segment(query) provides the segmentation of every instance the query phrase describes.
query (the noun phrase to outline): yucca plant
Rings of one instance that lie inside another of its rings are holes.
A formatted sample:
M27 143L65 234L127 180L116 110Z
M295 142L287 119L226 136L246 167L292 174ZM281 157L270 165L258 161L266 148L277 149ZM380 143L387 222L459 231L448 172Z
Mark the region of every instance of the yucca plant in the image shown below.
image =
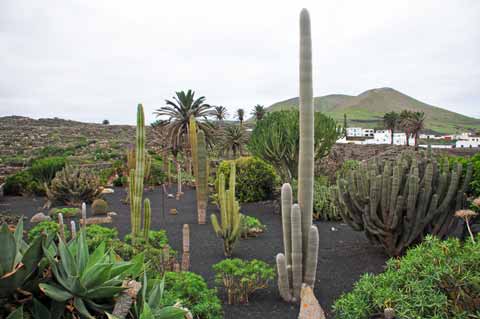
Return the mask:
M43 250L49 262L53 276L53 281L49 283L43 283L39 285L41 290L50 298L59 303L63 303L68 311L89 318L95 318L91 313L101 313L112 310L114 297L125 289L122 285L124 279L130 276L137 276L143 269L143 254L138 255L129 262L117 261L113 253L105 250L105 243L100 244L91 255L89 253L84 230L82 230L77 238L67 243L60 239L58 245L51 249L44 246Z
M23 241L23 221L21 218L17 225L14 234L10 230L5 222L0 229L0 241L1 245L0 252L0 301L14 297L17 291L30 291L36 281L40 272L39 264L43 256L42 243L46 240L46 236L39 236L34 239L30 245Z

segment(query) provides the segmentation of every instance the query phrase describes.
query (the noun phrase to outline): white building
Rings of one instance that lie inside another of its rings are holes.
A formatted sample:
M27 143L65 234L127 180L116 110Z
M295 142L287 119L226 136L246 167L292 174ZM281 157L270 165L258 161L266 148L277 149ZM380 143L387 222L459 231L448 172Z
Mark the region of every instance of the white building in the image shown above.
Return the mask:
M374 129L365 129L358 127L347 127L346 133L347 135L347 137L373 137L374 135Z
M480 137L476 136L469 136L465 139L459 140L456 141L455 147L458 148L476 148L480 147Z
M391 134L389 130L379 130L374 133L374 134L372 139L367 139L362 143L367 144L390 144L391 142ZM404 133L394 133L393 136L393 144L396 145L406 145L406 134ZM415 141L414 137L410 137L409 141L410 145L414 145Z

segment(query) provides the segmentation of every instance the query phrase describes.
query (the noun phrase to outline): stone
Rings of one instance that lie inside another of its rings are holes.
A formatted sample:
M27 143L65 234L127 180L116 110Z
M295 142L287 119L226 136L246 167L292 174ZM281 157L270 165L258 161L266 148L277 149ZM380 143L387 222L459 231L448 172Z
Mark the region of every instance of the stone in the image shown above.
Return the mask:
M302 284L301 293L300 311L298 319L326 319L325 314L314 294L314 293L311 287L305 284Z
M178 213L176 208L171 208L170 210L170 214L173 215L177 215L177 213Z
M108 188L104 188L101 192L101 194L112 194L114 193L114 189Z
M113 217L119 215L117 213L112 211L113 212L108 212L107 215L109 217Z
M38 223L44 221L51 221L51 217L44 214L45 213L40 212L32 216L32 218L30 220L31 223Z

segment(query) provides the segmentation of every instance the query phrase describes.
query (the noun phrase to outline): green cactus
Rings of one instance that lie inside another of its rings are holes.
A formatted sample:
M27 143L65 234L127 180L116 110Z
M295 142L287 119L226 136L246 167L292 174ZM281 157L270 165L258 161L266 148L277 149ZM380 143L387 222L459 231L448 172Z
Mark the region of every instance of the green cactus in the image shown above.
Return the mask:
M140 235L144 235L146 230L148 236L148 230L143 229L143 234L141 234L142 207L142 203L144 187L144 180L146 167L147 166L145 147L145 130L143 106L139 103L137 110L136 144L135 151L135 169L130 169L129 184L129 195L131 215L131 232L133 239ZM145 207L150 206L150 205L144 202ZM147 226L151 226L149 222Z
M232 253L234 245L240 236L241 225L240 210L239 202L235 198L235 165L232 161L229 180L229 189L225 190L225 176L221 173L219 177L218 199L220 210L221 222L220 224L215 214L211 214L211 223L216 234L224 240L224 252L225 256L230 257Z
M148 198L144 200L144 209L143 228L143 235L146 242L148 243L149 237L149 233L151 225L151 208L150 201Z
M308 10L302 9L300 16L300 109L299 115L300 131L298 198L298 205L293 203L292 187L288 184L283 184L281 194L283 235L285 254L280 253L276 256L278 275L278 284L281 297L288 302L299 302L302 283L314 288L318 254L318 228L312 225L314 173L314 118L313 101L310 20Z
M344 208L339 210L342 217L354 230L363 231L370 240L383 246L389 255L394 256L401 255L407 247L418 242L428 233L441 237L446 236L450 230L455 228L458 219L454 217L454 212L465 205L465 192L467 191L472 172L472 166L467 166L465 176L462 181L463 166L459 163L450 168L448 162L444 163L443 167L433 158L427 154L420 154L420 159L416 153L404 152L395 160L389 160L379 161L375 159L363 164L358 168L348 172L337 180L337 199Z

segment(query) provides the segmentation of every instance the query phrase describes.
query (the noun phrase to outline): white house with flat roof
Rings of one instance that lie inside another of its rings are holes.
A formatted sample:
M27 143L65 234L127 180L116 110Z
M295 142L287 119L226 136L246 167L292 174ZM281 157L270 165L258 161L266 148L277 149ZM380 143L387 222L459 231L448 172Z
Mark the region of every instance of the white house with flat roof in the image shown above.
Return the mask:
M476 148L480 147L480 137L478 136L469 136L465 139L457 140L455 144L455 147L458 148Z

